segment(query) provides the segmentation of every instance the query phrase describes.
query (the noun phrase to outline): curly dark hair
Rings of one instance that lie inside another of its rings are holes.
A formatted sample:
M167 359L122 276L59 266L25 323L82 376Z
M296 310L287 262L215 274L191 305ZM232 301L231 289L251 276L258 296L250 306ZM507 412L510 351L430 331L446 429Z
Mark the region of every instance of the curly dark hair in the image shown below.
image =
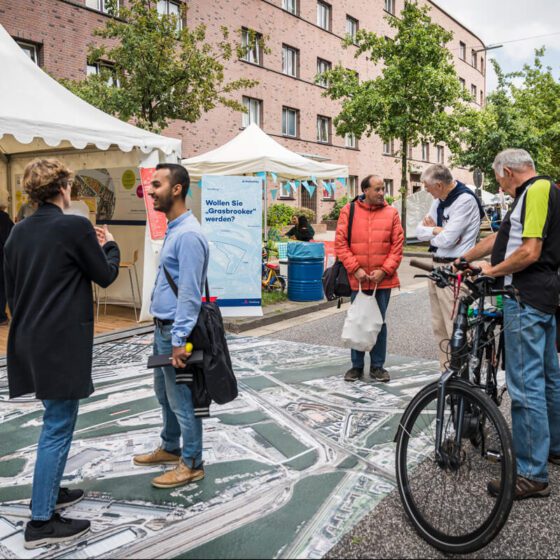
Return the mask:
M24 170L23 183L24 190L32 201L41 205L58 195L60 193L60 189L66 187L73 173L61 162L55 159L36 159L28 164Z

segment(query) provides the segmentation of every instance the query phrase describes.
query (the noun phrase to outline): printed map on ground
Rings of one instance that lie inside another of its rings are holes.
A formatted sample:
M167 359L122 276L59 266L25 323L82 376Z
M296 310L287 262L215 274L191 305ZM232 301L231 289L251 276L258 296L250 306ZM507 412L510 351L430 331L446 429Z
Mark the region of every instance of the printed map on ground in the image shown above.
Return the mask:
M86 489L88 498L67 511L65 515L92 520L92 531L80 542L27 551L23 548L23 529L27 520L36 445L41 425L42 406L33 399L7 400L6 370L0 372L0 558L320 558L394 487L394 435L401 415L410 398L425 384L437 378L437 363L392 357L387 364L393 381L386 385L370 382L345 383L341 375L349 366L349 350L245 337L230 338L230 349L240 388L240 397L228 406L212 407L213 418L204 421L204 452L206 479L195 484L172 490L153 489L149 481L163 469L133 467L131 456L157 448L161 423L159 407L153 394L151 371L144 367L151 350L151 334L94 346L95 394L83 403L62 485Z

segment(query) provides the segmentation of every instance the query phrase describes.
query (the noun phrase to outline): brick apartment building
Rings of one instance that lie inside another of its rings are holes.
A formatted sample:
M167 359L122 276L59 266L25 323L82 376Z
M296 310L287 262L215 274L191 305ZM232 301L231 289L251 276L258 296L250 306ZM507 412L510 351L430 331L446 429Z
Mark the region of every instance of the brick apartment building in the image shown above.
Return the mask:
M247 92L238 92L249 112L246 116L222 107L205 114L195 125L176 121L165 133L182 138L184 157L197 155L220 146L235 136L250 122L257 122L263 130L293 151L323 161L348 164L350 172L349 188L351 195L358 191L361 178L372 172L385 177L387 193L396 194L400 181L400 162L395 159L398 143L384 143L376 137L358 139L336 136L332 122L339 110L339 104L323 97L324 87L315 83L315 75L339 63L358 72L361 78L373 78L377 71L363 59L354 59L354 48L342 49L341 40L348 34L363 28L391 37L392 31L383 17L388 13L399 14L406 0L191 0L160 0L157 4L160 11L178 13L180 4L187 3L186 25L193 26L203 22L207 27L209 40L218 39L220 27L225 25L231 30L251 29L265 36L269 54L255 47L247 56L247 60L233 61L227 69L227 79L244 77L258 80L259 84ZM107 17L104 0L0 0L0 22L27 53L44 69L56 77L78 79L99 69L87 64L87 45L98 40L91 35L94 29L103 26ZM422 0L430 5L432 19L455 34L450 46L460 80L481 106L484 102L486 65L484 44L476 35L429 0ZM292 205L309 207L316 211L318 222L344 190L339 187L335 195L319 189L311 198L303 187L294 194L287 188L280 188L278 199ZM420 174L427 165L437 162L447 163L450 155L447 147L425 144L411 148L411 191L420 188ZM471 184L472 175L466 169L455 169L456 177Z

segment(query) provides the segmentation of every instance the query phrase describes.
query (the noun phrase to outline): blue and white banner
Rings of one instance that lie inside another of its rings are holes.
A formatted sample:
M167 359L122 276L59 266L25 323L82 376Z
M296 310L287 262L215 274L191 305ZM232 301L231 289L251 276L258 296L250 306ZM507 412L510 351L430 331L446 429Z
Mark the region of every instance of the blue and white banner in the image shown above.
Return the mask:
M210 243L210 261L208 275L211 296L216 298L224 317L262 316L261 299L262 233L262 203L263 179L259 177L225 176L203 176L201 214L202 228Z

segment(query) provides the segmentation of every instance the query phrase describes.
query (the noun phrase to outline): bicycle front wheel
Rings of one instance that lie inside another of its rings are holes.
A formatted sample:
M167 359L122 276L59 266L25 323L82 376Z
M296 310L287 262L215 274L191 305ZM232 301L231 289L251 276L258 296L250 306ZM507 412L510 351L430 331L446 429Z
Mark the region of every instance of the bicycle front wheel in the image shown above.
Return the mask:
M440 457L435 456L438 383L433 383L422 390L413 400L403 415L397 436L396 459L398 488L404 508L418 533L429 543L442 551L456 553L473 552L487 545L499 532L507 520L513 501L516 470L510 430L499 410L483 391L461 380L453 379L446 386L444 414L442 426L442 443ZM486 487L490 481L498 481L498 496L492 498ZM456 435L460 424L462 434L459 444Z

